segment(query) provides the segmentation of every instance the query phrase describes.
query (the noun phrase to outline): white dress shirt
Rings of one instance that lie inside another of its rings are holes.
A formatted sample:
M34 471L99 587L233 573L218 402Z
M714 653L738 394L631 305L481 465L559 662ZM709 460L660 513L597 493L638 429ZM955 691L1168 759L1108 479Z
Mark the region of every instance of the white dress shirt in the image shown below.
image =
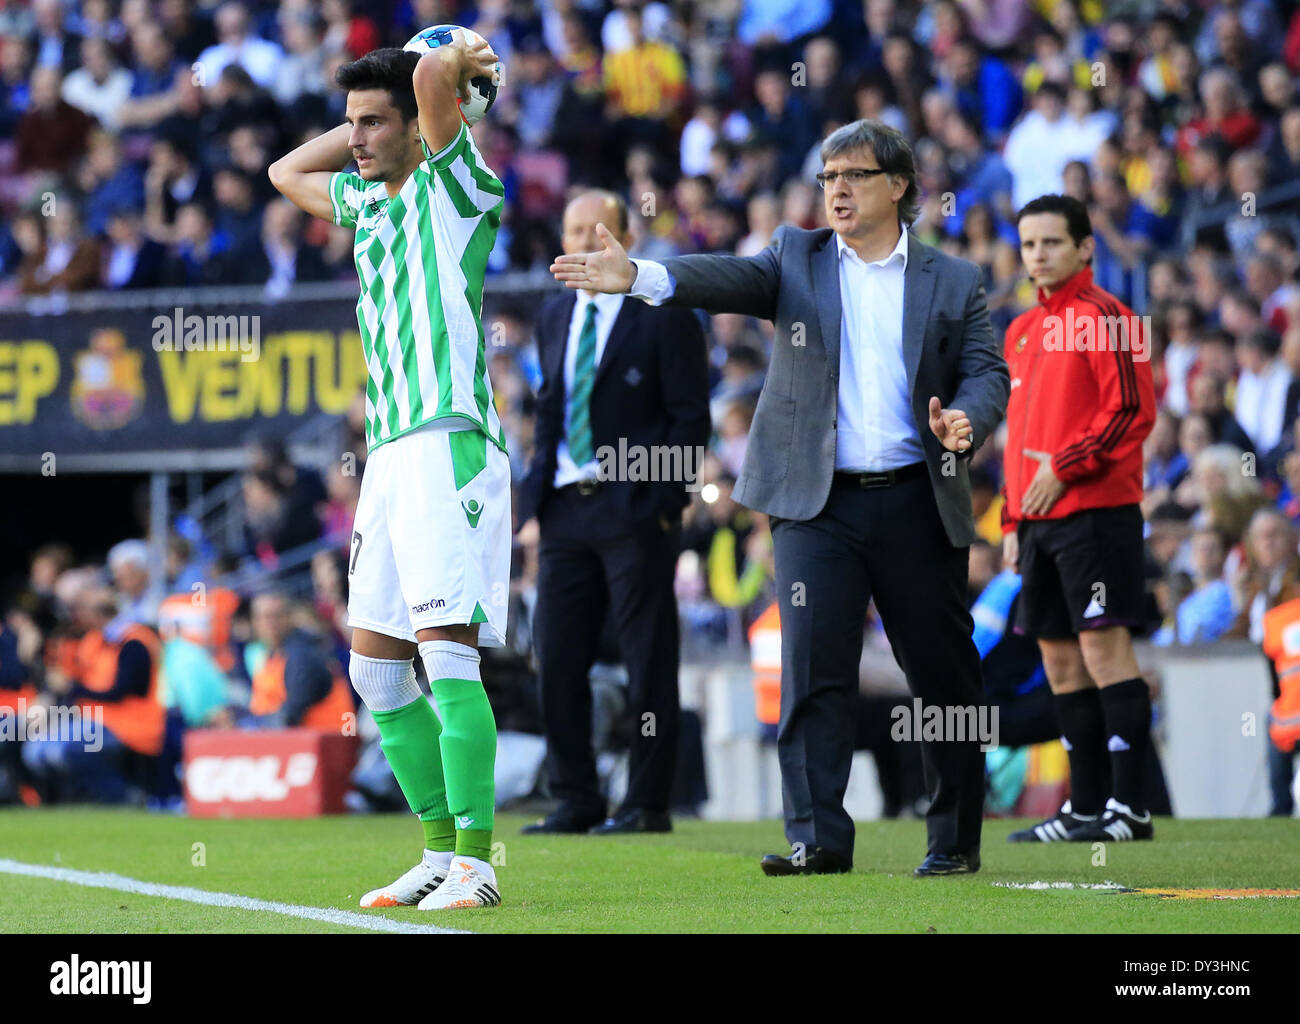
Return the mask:
M911 411L902 346L904 283L909 237L904 229L894 250L885 258L867 264L836 234L840 278L841 324L836 457L836 470L881 472L924 461L924 449ZM663 264L643 259L632 259L638 270L630 295L656 306L672 296L676 286Z
M1177 416L1186 416L1190 410L1187 382L1190 372L1198 357L1197 347L1190 343L1170 344L1164 350L1164 365L1167 384L1163 403Z
M217 43L202 51L197 60L198 69L202 77L200 83L205 89L215 86L221 73L225 67L233 63L241 65L259 86L270 90L274 85L280 63L285 54L278 44L255 35L249 34L239 44Z
M894 250L883 259L866 263L837 235L841 303L840 352L836 453L836 470L877 472L894 469L924 460L924 451L911 410L902 345L904 281L908 252L908 235L904 229Z
M1050 121L1036 110L1032 110L1017 121L1008 134L1002 157L1013 178L1012 197L1013 207L1018 209L1037 196L1062 192L1064 185L1064 168L1069 161L1076 158L1074 126L1064 112L1054 121ZM1089 160L1091 155L1089 151L1083 159Z
M653 306L659 306L675 292L675 284L664 265L656 261L638 258L629 258L638 270L633 285L627 294L632 297L641 299Z
M1234 414L1238 422L1261 454L1272 451L1281 441L1286 412L1286 398L1292 377L1289 367L1279 358L1273 358L1262 374L1257 374L1243 369L1238 376Z
M97 81L86 68L79 68L69 73L64 80L61 92L63 99L71 105L96 118L105 129L112 131L116 129L119 109L130 99L132 73L120 68L113 69L102 83Z
M569 399L572 394L580 334L587 315L587 308L594 303L595 307L596 348L593 363L599 368L609 336L626 296L620 293L611 294L597 293L593 299L579 290L569 326L563 369L564 375L565 395L563 431L557 449L557 463L553 486L559 488L583 479L596 479L598 472L598 461L594 458L582 467L576 465L570 455L566 439L568 418Z

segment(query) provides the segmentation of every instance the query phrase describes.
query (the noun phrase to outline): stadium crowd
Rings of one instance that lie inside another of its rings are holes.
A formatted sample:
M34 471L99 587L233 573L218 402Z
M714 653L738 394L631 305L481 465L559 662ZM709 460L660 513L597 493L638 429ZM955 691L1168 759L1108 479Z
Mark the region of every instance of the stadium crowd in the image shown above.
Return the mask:
M1064 192L1087 204L1097 241L1093 277L1148 320L1160 416L1145 449L1153 642L1191 645L1239 635L1261 643L1263 611L1300 592L1300 4L1265 0L862 0L710 0L698 3L487 0L476 5L440 0L195 3L191 0L4 0L0 15L0 299L89 290L244 284L278 297L299 281L353 281L352 231L305 218L268 185L269 161L343 119L333 75L339 65L437 22L468 25L487 37L508 68L508 86L473 135L506 187L506 209L489 271L543 271L559 250L559 213L575 185L603 185L628 197L639 256L761 251L778 225L826 226L816 182L818 142L839 125L866 116L899 128L914 144L923 199L916 237L981 266L995 334L1036 300L1020 266L1014 211L1041 193ZM263 655L283 638L237 601L195 634L143 603L142 543L128 540L100 564L61 544L37 552L0 633L0 689L76 693L63 639L115 624L146 623L211 655L222 683L199 695L168 693L185 724L258 722L247 704L257 664L240 653L245 640ZM688 645L738 645L772 599L771 545L764 522L730 500L772 343L772 324L724 314L708 318L714 434L686 520L677 583ZM244 543L232 551L180 531L169 540L168 590L185 593L243 562L273 568L280 554L326 538L312 571L314 599L279 610L325 641L297 683L325 700L344 651L346 551L364 456L359 406L342 426L340 450L357 454L356 471L296 469L274 445L262 446L243 477ZM538 373L527 307L505 304L490 372L516 471L526 460ZM982 446L971 465L980 542L971 550L971 601L1000 573L1001 433ZM518 549L516 585L525 609L536 551ZM1290 812L1284 787L1274 786L1275 812ZM867 647L888 652L878 627Z

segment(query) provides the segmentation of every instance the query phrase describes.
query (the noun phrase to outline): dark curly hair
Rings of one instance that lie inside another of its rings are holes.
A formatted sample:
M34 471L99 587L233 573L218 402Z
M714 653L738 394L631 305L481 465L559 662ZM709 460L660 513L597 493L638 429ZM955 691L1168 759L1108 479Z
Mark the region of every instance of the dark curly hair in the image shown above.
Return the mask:
M335 76L336 84L345 91L377 89L387 89L393 106L397 108L406 122L418 117L418 109L413 86L413 74L422 54L395 48L381 48L372 51L361 58L338 68Z

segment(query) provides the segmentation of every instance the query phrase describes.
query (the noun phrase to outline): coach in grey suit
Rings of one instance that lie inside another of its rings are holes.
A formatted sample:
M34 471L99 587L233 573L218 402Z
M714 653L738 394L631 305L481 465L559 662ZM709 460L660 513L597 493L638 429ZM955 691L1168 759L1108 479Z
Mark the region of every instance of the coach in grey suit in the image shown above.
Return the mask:
M855 827L843 804L853 751L855 699L866 606L873 597L896 658L924 706L974 708L983 703L982 677L965 600L969 546L975 537L966 460L1000 423L1009 394L1009 373L992 333L978 267L925 246L901 226L915 220L919 207L913 154L900 132L865 119L838 129L821 146L828 231L780 227L769 247L754 257L690 255L663 262L631 261L610 233L600 230L603 251L556 258L551 272L568 287L629 293L646 301L752 315L775 321L773 356L753 421L735 500L771 516L782 631L781 719L778 740L789 856L768 855L762 865L766 874L825 873L851 869ZM962 734L922 743L931 802L927 818L928 852L916 875L942 875L978 871L985 763L977 736Z

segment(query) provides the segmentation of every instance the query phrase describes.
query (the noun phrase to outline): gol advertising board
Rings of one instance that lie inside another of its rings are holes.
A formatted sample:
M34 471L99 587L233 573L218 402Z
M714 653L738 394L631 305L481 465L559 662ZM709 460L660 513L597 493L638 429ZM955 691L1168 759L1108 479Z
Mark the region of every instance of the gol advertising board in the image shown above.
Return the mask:
M188 815L203 818L306 817L343 812L349 776L356 761L357 737L298 728L279 730L189 730L184 737L183 776Z

